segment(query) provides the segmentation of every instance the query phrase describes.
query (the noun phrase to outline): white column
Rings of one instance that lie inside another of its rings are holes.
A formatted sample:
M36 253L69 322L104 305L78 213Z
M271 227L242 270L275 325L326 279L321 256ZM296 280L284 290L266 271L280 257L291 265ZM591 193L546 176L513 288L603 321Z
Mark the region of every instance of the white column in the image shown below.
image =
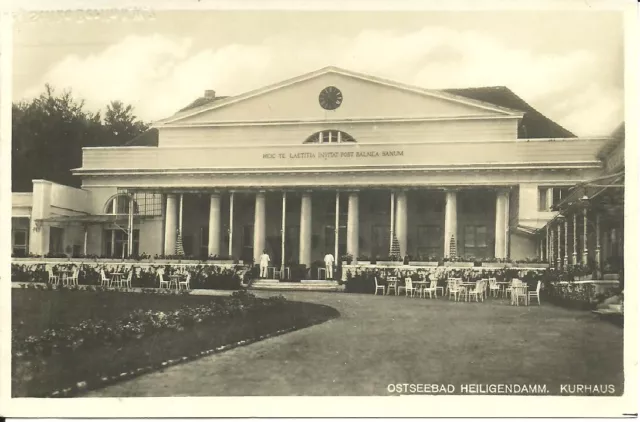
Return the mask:
M88 235L88 225L86 224L83 225L84 231L84 238L83 249L83 253L85 256L86 258L87 253Z
M50 227L49 223L42 223L35 221L50 217L51 201L51 192L52 182L41 180L33 180L32 207L30 222L29 245L29 252L38 255L45 255L49 250L49 245Z
M540 237L539 242L539 257L538 257L541 262L544 261L544 239L541 235Z
M546 229L546 252L545 256L547 263L551 264L550 244L551 244L550 231L550 226L551 225L547 224Z
M508 209L509 193L506 191L498 191L496 195L495 227L495 243L494 252L495 258L503 259L507 258L507 242L508 220Z
M220 238L221 216L221 199L219 193L214 193L210 195L209 229L208 227L208 256L220 255Z
M444 238L444 257L450 257L450 244L452 236L457 245L457 192L454 190L447 190L446 193L445 219ZM456 254L457 252L457 246L456 248Z
M166 202L165 223L165 230L164 253L166 255L171 255L175 254L177 226L177 216L176 212L177 204L177 198L176 194L167 194Z
M311 192L306 191L302 195L301 201L300 222L300 231L299 264L303 264L310 268L311 264L311 251L312 229L312 199Z
M587 265L588 261L588 236L587 229L588 223L587 208L583 208L583 247L582 264Z
M551 268L555 268L555 233L553 229L553 227L551 227L551 223L549 223L549 231L550 235L549 237L549 241L548 260Z
M577 215L574 211L573 216L573 245L572 262L574 266L578 263L577 256L577 252L578 248L577 244L578 240L577 233Z
M557 258L556 267L561 269L563 261L562 258L562 253L561 248L562 250L561 241L561 226L559 223L557 226Z
M131 257L133 253L133 221L134 203L133 194L130 194L129 199L128 197L129 203L128 223L127 232L128 233L127 240L127 246L128 256Z
M597 275L600 276L601 272L601 250L600 227L600 213L596 211L596 246L595 255L596 267Z
M183 221L183 204L184 194L181 193L179 199L179 206L178 225L178 230L181 235L182 235Z
M390 242L388 251L390 252L393 246L393 239L395 235L395 209L396 205L395 204L395 193L392 191L390 194Z
M229 235L228 254L229 256L233 256L233 235L234 227L233 223L234 223L233 219L234 215L234 193L232 190L230 193L229 217L229 222L228 235Z
M568 219L565 219L564 222L564 266L568 266L569 265L568 256Z
M407 253L407 195L405 191L399 191L396 197L396 236L398 240L400 251L401 258L403 258Z
M259 263L262 254L265 248L266 224L266 198L264 190L256 193L254 215L254 248L253 252L254 256L254 263Z
M348 199L347 235L347 253L352 255L354 260L356 260L359 253L359 201L358 192L350 192Z
M286 190L282 194L282 212L281 235L281 272L283 279L285 276L285 255L286 225Z
M339 234L340 212L340 192L336 190L335 209L335 225L334 248L334 257L337 263L340 259L339 255Z

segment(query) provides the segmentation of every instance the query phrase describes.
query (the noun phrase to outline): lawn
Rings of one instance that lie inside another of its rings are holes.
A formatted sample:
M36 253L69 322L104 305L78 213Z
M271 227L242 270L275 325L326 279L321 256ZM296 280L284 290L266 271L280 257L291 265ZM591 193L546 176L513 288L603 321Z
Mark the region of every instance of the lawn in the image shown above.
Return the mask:
M335 309L322 305L285 301L250 309L245 301L246 311L175 329L160 329L146 332L139 339L115 338L100 347L85 346L72 350L16 356L15 349L12 361L12 396L17 397L40 397L83 381L90 385L103 377L109 377L139 368L157 365L170 359L174 360L220 346L293 327L299 328L323 322L339 315ZM119 292L53 291L29 289L12 289L12 314L13 342L19 344L30 336L40 336L46 329L60 331L84 321L117 325L120 318L136 310L150 310L170 313L186 306L193 308L200 306L223 309L236 299L229 297L127 293Z
M456 303L452 301L353 294L311 292L283 292L289 300L329 305L340 312L340 318L264 342L226 352L209 359L199 360L93 392L90 396L113 397L152 396L321 395L389 395L388 384L412 383L419 384L453 384L459 394L461 384L544 384L548 394L560 396L562 384L614 385L616 395L623 394L623 329L584 311L571 310L548 304L516 307L501 299L492 299L483 303Z

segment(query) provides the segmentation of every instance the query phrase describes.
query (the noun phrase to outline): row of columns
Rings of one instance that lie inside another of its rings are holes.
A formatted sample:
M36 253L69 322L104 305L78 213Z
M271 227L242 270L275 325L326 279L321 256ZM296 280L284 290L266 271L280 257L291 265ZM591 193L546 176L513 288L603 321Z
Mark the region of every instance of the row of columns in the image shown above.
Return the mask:
M406 191L391 192L391 242L396 236L400 247L400 253L404 256L407 252L408 226L408 203ZM498 191L496 198L495 258L508 258L509 210L509 191ZM176 245L176 234L182 230L182 194L167 194L166 206L164 250L166 255L174 252ZM309 266L311 262L312 212L312 193L306 190L301 196L299 263ZM347 253L356 258L359 253L359 191L349 191L347 209L348 207L346 239ZM255 197L254 220L254 260L256 263L265 248L266 240L266 191L258 191ZM220 255L221 233L221 198L219 193L212 193L210 197L208 255ZM444 238L444 257L451 257L450 242L457 242L457 190L447 190L446 195ZM287 199L286 192L282 194L282 248L284 248L286 220L286 209ZM336 192L335 256L338 260L338 226L340 193ZM229 227L233 228L233 219L234 193L231 191L230 200ZM232 230L229 232L229 255L232 255Z
M547 225L545 238L541 240L539 248L539 256L541 260L546 260L550 265L560 268L580 263L584 265L588 264L589 255L588 244L588 229L589 225L588 212L587 208L582 208L582 250L581 255L578 250L578 212L573 212L571 218L563 218L555 224L551 223ZM600 215L596 213L595 218L595 230L596 240L594 257L598 269L600 269L601 261ZM572 223L572 247L571 254L569 254L569 223L570 219Z

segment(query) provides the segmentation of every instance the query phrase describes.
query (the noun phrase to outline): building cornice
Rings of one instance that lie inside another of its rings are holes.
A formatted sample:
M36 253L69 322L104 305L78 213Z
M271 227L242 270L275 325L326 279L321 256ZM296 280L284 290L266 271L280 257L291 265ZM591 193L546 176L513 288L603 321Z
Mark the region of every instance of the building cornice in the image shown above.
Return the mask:
M356 117L345 119L330 119L280 120L250 120L228 121L202 122L198 123L166 124L153 125L157 130L166 129L201 128L213 127L258 126L285 126L316 125L321 124L325 125L352 124L362 124L373 123L378 124L391 123L432 122L455 121L486 120L516 120L522 118L523 115L492 115L480 116L476 115L462 116L412 117L401 118L397 117Z
M258 170L254 168L241 168L237 167L231 168L218 167L204 168L181 168L147 169L142 168L132 169L121 168L97 169L74 169L72 174L85 176L124 175L171 175L212 174L305 174L309 173L318 174L332 174L377 173L436 172L469 171L491 171L552 170L601 169L603 164L599 161L580 161L564 162L530 163L471 164L457 165L404 165L400 166L378 165L360 165L338 166L331 167L323 166L287 167L264 167Z

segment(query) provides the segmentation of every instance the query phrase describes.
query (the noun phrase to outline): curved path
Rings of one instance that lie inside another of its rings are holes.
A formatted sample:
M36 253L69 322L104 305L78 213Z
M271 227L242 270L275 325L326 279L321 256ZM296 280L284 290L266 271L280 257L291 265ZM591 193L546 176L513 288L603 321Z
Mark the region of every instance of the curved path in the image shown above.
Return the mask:
M390 383L452 383L458 388L461 383L544 383L551 394L559 394L560 383L616 384L616 393L622 393L622 330L585 312L572 311L549 305L514 308L498 298L482 303L454 303L443 299L431 300L413 298L314 292L283 292L289 299L326 304L339 310L342 317L325 323L149 374L87 394L94 397L179 396L321 395L386 395ZM260 296L270 296L272 292L259 292Z

